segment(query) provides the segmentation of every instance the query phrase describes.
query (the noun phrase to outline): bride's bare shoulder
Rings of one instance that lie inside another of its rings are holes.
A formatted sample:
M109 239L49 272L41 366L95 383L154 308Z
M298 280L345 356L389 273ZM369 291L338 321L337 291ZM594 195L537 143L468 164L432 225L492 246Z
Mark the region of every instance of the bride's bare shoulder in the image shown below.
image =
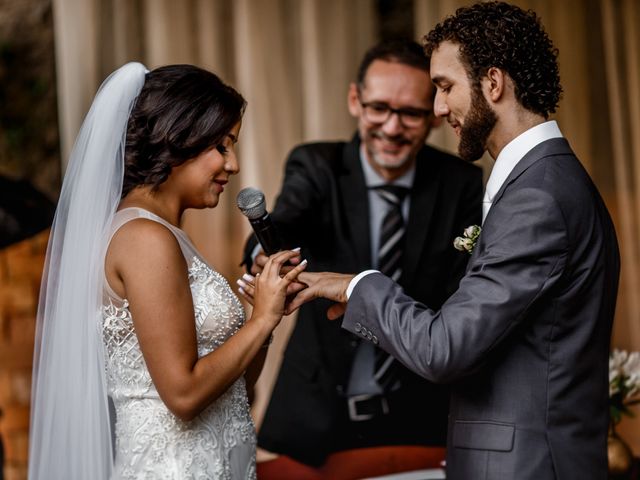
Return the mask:
M175 236L168 227L158 222L145 218L137 218L129 221L120 227L113 236L111 241L110 248L116 248L125 252L136 252L149 249L156 251L162 252L168 249L179 249L179 245Z
M124 292L129 289L125 288L126 280L137 280L140 275L145 275L149 282L159 274L163 277L172 276L181 278L186 270L186 264L177 239L167 227L155 221L143 218L136 218L123 225L113 236L106 253L105 262L105 272L107 279L117 293Z

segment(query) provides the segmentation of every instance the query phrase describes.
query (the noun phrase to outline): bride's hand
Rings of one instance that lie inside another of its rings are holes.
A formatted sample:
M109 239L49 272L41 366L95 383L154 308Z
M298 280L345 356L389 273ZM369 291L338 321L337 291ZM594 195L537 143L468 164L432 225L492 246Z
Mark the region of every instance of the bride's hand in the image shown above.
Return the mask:
M255 276L245 274L238 282L240 293L254 308L252 316L263 318L275 327L279 322L285 311L285 304L287 296L298 292L305 286L295 281L297 277L306 267L306 259L286 273L283 273L283 266L291 259L299 255L298 251L282 251L271 256L264 266L262 273Z
M245 273L242 277L236 281L238 285L240 295L252 306L254 306L255 299L254 298L256 277L250 274ZM289 303L294 299L296 294L308 286L296 279L295 281L291 282L287 289L285 305L285 316L291 313L288 307Z

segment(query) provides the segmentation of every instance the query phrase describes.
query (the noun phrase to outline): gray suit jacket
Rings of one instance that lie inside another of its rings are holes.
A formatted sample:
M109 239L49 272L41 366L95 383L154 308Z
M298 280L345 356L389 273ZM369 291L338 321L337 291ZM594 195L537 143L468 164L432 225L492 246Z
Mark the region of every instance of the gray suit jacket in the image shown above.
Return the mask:
M452 382L447 458L447 479L605 479L607 475L606 441L608 421L608 350L619 277L619 256L614 227L598 191L564 139L551 139L537 146L519 162L496 196L460 287L437 312L405 295L400 287L382 274L367 275L357 285L350 298L342 327L377 342L412 370L435 382Z

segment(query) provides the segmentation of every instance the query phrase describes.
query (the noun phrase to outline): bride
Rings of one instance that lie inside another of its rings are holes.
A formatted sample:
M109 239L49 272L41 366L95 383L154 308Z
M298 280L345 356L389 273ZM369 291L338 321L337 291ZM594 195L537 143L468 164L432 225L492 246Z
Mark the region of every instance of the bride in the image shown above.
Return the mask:
M191 65L164 66L148 73L142 64L129 63L112 74L101 87L86 118L71 155L49 243L38 314L34 368L29 479L186 478L255 479L255 431L250 415L245 382L254 383L262 367L271 333L282 318L287 288L305 266L305 261L281 277L281 266L298 254L289 250L273 255L256 281L255 304L251 317L246 322L242 306L224 278L207 264L178 225L186 208L215 208L230 176L239 172L235 151L246 101L215 75ZM115 452L112 448L108 396L115 406Z

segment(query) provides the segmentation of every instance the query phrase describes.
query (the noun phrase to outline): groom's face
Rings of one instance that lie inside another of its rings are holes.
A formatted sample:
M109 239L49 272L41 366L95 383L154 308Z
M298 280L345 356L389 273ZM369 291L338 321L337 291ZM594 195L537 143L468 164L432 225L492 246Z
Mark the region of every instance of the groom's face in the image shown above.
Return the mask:
M431 59L431 78L437 89L434 110L436 115L446 119L460 139L458 150L460 157L468 161L474 161L480 158L486 149L487 141L497 122L497 116L486 99L479 85L473 85L459 56L459 47L453 43L444 41L433 53Z

